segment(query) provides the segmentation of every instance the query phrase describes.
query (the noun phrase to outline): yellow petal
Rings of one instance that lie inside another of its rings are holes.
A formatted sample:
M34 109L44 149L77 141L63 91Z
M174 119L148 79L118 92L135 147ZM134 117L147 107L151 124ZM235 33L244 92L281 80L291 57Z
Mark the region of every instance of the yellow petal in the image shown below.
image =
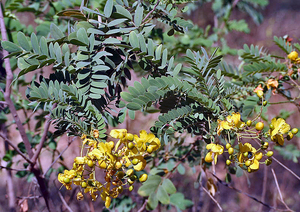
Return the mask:
M258 152L255 156L255 159L258 161L262 159L263 155L260 151L259 154Z
M251 170L258 170L259 168L259 162L256 160L254 160L252 165L249 166Z
M209 163L213 161L212 154L211 152L208 152L205 157L205 161Z

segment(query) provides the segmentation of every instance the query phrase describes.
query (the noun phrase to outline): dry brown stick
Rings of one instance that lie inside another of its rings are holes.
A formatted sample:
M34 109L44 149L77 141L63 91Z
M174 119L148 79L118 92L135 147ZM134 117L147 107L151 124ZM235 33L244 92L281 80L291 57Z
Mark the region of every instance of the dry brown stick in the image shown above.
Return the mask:
M1 133L0 134L0 138L1 136L4 140L5 141L21 156L29 163L32 164L32 161L25 155L21 152L19 148L12 143L13 142L9 140L6 136Z
M68 148L71 144L76 138L75 136L71 141L69 141L67 146L66 146L64 150L61 151L61 152L52 163L47 169L44 173L43 176L44 178L45 176L50 169L62 155Z
M289 172L299 180L300 180L300 177L290 169L283 164L275 158L273 157L271 158L275 161Z
M45 126L44 127L44 131L42 135L41 140L31 160L32 160L33 164L35 164L39 156L45 142L47 137L47 133L49 129L51 123L50 119L50 115L47 115L46 120Z
M58 191L59 196L65 207L66 207L69 212L73 212L73 211L68 205L64 199L60 191Z
M2 166L0 164L0 169L4 169L12 171L28 171L28 169L16 169L8 167Z
M202 185L201 183L201 187L209 196L216 204L221 211L223 211L223 210L219 203L218 202L210 193L206 188L202 186Z
M32 150L31 149L31 145L26 134L26 132L18 115L15 107L10 97L11 93L11 89L10 85L11 85L13 79L13 75L10 64L9 59L10 58L5 58L4 61L5 62L6 78L6 87L5 92L3 92L5 100L17 125L19 131L24 143L27 152L30 158L32 158L33 154ZM1 32L2 40L4 41L8 41L7 36L5 24L3 15L2 11L2 7L0 3L0 20ZM8 52L4 50L3 52L3 56L6 57L8 54Z
M267 166L264 166L264 172L263 185L262 196L261 201L264 202L265 200L266 190L267 186L267 182L268 168ZM261 212L262 212L263 208L263 205L261 204L258 211Z
M0 166L1 170L3 168L7 169L5 171L7 175L6 182L7 188L8 204L9 208L9 212L15 212L16 210L16 199L14 189L13 178L12 171L13 169L8 167ZM3 133L3 134L7 135L8 133L6 127L4 123L3 123L1 124L0 125L0 129ZM8 152L9 150L9 145L7 141L5 139L4 144L5 152Z
M277 189L279 193L280 200L284 205L286 208L287 209L290 211L292 211L287 205L284 201L283 198L281 191L279 187L278 181L274 170L275 169L271 168L272 173L274 178Z
M147 202L148 204L148 199L146 199L142 206L138 211L138 212L142 212L146 210Z
M247 193L244 192L232 186L218 178L216 175L210 172L218 181L218 182L227 187L236 191L237 192L245 195L257 202L264 205L269 208L271 209L280 210L280 209L275 208L261 201Z

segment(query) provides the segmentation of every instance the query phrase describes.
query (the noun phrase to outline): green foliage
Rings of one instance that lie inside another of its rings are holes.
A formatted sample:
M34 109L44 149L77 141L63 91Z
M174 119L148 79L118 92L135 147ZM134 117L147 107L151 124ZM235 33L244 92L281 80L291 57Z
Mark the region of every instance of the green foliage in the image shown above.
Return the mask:
M298 148L293 144L289 144L287 145L283 148L275 147L275 148L279 153L279 154L283 156L284 159L291 160L295 163L298 163L298 159L300 156L300 152Z

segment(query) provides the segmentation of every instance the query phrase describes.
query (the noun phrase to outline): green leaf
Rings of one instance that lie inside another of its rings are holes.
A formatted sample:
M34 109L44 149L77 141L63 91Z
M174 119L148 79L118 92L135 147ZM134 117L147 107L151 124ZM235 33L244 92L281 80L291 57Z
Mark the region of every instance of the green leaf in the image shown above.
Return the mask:
M169 204L170 202L170 198L168 194L164 188L163 186L159 186L157 192L157 198L159 201L160 202L163 204Z
M138 104L134 102L130 102L129 105L128 103L126 107L131 110L135 110L133 111L137 110L140 110L142 108L141 105Z
M41 53L47 56L49 56L48 50L48 46L47 43L46 38L42 36L40 40L40 43Z
M129 19L122 18L124 19L120 18L122 19L117 19L112 21L107 24L107 27L110 27L118 25L122 23L123 23Z
M18 42L21 47L25 50L27 51L31 51L31 47L24 33L22 32L18 32L17 37Z
M84 28L80 28L77 32L77 36L78 40L86 44L87 46L89 43L89 41L86 30Z
M113 0L107 0L104 8L104 16L108 18L111 16L113 9Z
M180 165L177 167L178 172L182 175L186 174L185 173L185 168L182 164L178 164Z
M1 44L4 50L8 51L9 52L19 52L23 50L17 45L9 41L2 41Z
M132 16L128 10L123 7L119 5L115 5L114 8L115 6L116 11L113 15L118 17L119 18L126 18L130 20L132 20Z
M129 35L129 39L130 45L134 48L139 48L139 41L137 35L133 30L132 33L131 31Z
M170 179L165 179L162 184L162 186L166 191L168 194L172 194L176 193L176 188Z
M156 191L157 188L161 182L161 177L157 175L153 175L149 176L147 181L139 188L138 193L139 195L144 196L148 196L152 193Z
M178 193L172 194L170 197L170 204L178 207L179 209L184 210L188 207L191 207L194 203L192 201L185 199L183 194L179 192Z
M125 101L129 102L134 98L131 94L126 92L122 92L121 95L121 96Z
M155 192L152 192L149 197L148 199L147 206L148 206L150 210L154 210L158 205L158 201L157 196Z
M121 41L115 38L108 38L104 40L103 43L106 44L120 44L121 42Z
M139 4L136 9L135 11L134 22L136 27L139 27L142 22L143 16L143 11L144 9L142 5L140 4Z
M31 35L31 42L33 49L36 54L40 54L40 49L37 37L33 32Z
M65 37L65 36L59 28L53 23L51 23L50 28L50 33L52 37L56 40L60 39Z
M182 64L180 63L178 64L177 64L173 71L172 75L175 76L177 76L180 71L182 67Z

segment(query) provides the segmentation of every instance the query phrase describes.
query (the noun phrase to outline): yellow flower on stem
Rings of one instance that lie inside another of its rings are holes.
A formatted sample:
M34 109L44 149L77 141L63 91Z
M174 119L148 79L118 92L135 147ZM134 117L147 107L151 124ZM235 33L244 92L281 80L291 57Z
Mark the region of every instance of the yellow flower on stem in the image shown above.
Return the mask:
M277 88L279 84L277 80L272 79L268 79L267 83L266 84L268 89L273 88L272 93L275 94L276 88Z
M114 138L121 139L126 138L127 132L127 130L125 129L113 129L115 130L111 130L110 135L110 136Z
M262 158L263 154L261 152L257 152L257 150L249 143L244 143L246 144L239 143L239 152L238 159L241 164L240 163L241 168L245 163L248 167L248 171L251 172L257 171L259 168L259 162Z
M207 150L211 150L206 154L205 159L205 161L208 162L212 162L213 160L213 153L214 155L214 161L216 165L217 161L217 156L222 154L224 150L224 147L222 145L216 144L210 143L212 144L208 144L206 147Z
M72 181L71 181L75 176L76 173L75 170L64 170L64 174L60 173L58 176L58 181L63 184L66 188L67 190L71 190L72 189L71 187Z
M238 128L237 129L244 127L242 126L245 126L245 123L240 120L241 117L239 112L235 113L232 113L232 115L227 116L226 121L224 120L225 121L218 120L218 125L217 132L219 136L223 130L226 129Z
M151 133L148 134L145 130L141 130L140 133L140 137L139 137L136 135L134 135L134 143L136 143L137 147L140 152L145 152L147 148L151 148L152 151L154 151L160 148L161 144L159 139L155 137L155 135Z
M296 60L298 57L298 53L295 51L293 51L287 56L289 60L290 59L292 61L296 61Z
M262 98L264 93L263 90L262 86L261 85L260 83L254 90L254 91L260 99L261 98Z
M277 118L273 118L270 125L273 125L272 129L269 130L269 135L270 133L271 139L272 141L277 142L275 143L282 146L284 143L284 139L283 134L287 134L290 129L290 125L286 123L284 119L280 118L276 119Z

